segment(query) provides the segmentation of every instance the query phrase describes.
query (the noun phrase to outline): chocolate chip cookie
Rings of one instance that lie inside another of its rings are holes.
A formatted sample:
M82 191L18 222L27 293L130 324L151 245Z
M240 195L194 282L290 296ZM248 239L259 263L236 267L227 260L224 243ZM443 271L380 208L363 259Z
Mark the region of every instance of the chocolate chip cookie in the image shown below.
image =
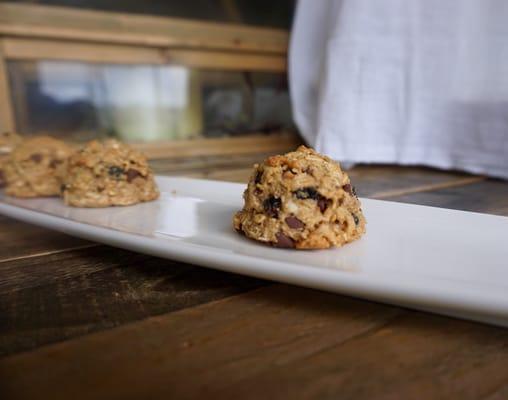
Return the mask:
M366 222L361 209L361 205L348 176L341 168L339 164L309 148L300 146L296 151L267 158L261 165L256 164L244 195L244 208L236 213L233 219L234 228L249 238L279 247L302 249L320 249L343 245L359 238L364 234Z
M39 136L25 140L12 151L5 165L5 177L7 184L6 193L11 196L22 197L56 196L60 194L60 189L67 159L72 152L72 148L65 143L56 139L46 136Z
M159 194L152 172L145 157L139 152L134 150L127 145L114 140L109 140L104 142L94 141L90 142L81 150L70 157L68 164L66 177L61 189L65 203L72 206L81 207L93 207L124 206L157 199Z
M4 132L0 134L0 189L6 185L5 173L4 171L5 165L9 158L9 155L16 146L21 142L22 138L18 135L14 133L10 132Z

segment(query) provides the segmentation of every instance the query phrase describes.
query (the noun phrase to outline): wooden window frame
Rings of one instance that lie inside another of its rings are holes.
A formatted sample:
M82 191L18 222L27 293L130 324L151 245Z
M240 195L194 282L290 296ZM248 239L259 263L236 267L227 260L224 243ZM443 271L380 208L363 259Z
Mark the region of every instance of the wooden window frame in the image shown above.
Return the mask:
M84 10L62 7L12 3L0 3L0 130L17 130L6 65L9 60L56 60L98 63L177 65L199 68L238 71L287 72L288 31L279 29L248 27L241 25L204 22L162 17ZM152 158L170 157L184 157L194 155L242 154L259 151L283 151L299 143L299 139L292 134L282 133L268 136L262 134L236 138L196 139L171 142L134 144Z

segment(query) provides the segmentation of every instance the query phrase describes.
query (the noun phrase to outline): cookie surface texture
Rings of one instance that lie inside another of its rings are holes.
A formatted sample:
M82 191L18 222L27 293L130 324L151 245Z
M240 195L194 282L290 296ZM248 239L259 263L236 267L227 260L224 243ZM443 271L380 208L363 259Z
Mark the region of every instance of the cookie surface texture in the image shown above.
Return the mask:
M62 194L66 204L78 207L95 207L124 206L157 199L159 195L159 191L154 180L153 174L144 155L125 144L111 139L104 142L94 141L89 143L81 150L72 155L69 160L65 181L62 187Z
M361 209L361 205L348 176L335 161L301 145L296 151L267 158L262 164L255 166L244 194L244 208L236 213L233 219L234 228L249 238L279 247L302 249L321 249L340 246L360 238L365 231L365 219Z
M72 148L62 141L46 136L39 136L25 140L12 150L4 167L4 174L7 186L6 191L8 195L19 197L36 197L55 196L59 195L67 160L72 152Z

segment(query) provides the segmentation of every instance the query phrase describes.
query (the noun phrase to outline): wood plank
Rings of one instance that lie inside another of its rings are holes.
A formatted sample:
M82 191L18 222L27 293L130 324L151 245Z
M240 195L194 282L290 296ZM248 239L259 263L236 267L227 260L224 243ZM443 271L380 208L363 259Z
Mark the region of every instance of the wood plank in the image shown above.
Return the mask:
M390 201L436 206L446 208L508 216L508 182L492 179L464 186L443 188L439 190L407 194L390 198Z
M149 159L171 158L175 159L204 156L215 156L220 155L224 156L263 153L272 152L270 153L286 152L295 148L301 144L301 139L294 134L282 132L269 135L255 134L239 137L196 139L177 141L173 141L142 143L131 143L131 145L144 153Z
M203 174L203 179L210 179L214 180L227 181L239 183L243 183L247 182L249 178L252 173L252 167L248 168L237 168L228 170L226 169L213 169L208 171Z
M1 246L0 259L0 263L25 257L33 257L55 253L95 245L91 242L87 241L54 231L21 222L0 215L0 240Z
M232 155L227 157L221 156L200 156L188 158L176 159L166 158L162 159L153 159L149 160L150 165L156 174L167 174L191 172L201 171L205 171L211 168L219 169L220 168L250 168L256 163L273 154L272 152L266 152L264 153L259 153Z
M222 51L208 51L173 49L163 48L105 44L42 39L6 38L4 42L4 49L6 58L14 60L26 60L30 61L43 60L76 61L92 63L145 64L164 65L168 64L175 65L181 65L196 68L241 71L247 70L251 71L286 72L286 57L282 55L250 54L241 54Z
M243 54L234 54L226 52L210 51L179 50L167 49L164 54L167 63L194 67L199 68L240 71L246 71L287 72L287 57L284 55Z
M408 167L389 165L358 165L347 171L355 188L359 196L383 199L387 199L407 193L430 191L451 186L461 186L487 179L484 177L471 175L454 171L447 171L429 168L419 167Z
M470 176L472 177L467 177L448 180L441 182L432 183L428 184L420 185L410 188L394 189L383 191L379 191L372 194L372 196L378 199L387 199L392 198L397 196L406 195L413 193L428 192L443 189L454 187L461 187L486 180L487 178L480 176Z
M508 398L508 384L507 384L502 385L502 386L483 398L483 400L504 400Z
M475 399L495 391L508 380L508 333L504 329L399 309L289 286L277 285L239 296L147 320L100 334L89 336L0 361L0 374L7 383L6 390L20 398L49 393L59 399L74 393L79 397L118 398L134 398L142 396L190 398L207 397L286 398L391 398L415 398L419 393L424 398Z
M222 386L209 380L207 390L210 396L227 397L233 395L250 398L260 395L259 386L273 398L313 398L378 399L480 399L508 381L508 335L505 329L487 326L414 312L410 312L389 320L384 326L377 327L348 341L329 347L324 351L296 356L290 363L280 364L274 356L266 361L272 366L259 373L244 372L243 379ZM195 381L200 381L200 376L194 376ZM313 339L319 340L317 333ZM264 328L272 329L273 325Z
M4 54L3 43L0 36L0 132L9 131L14 131L16 130L12 100L10 88L9 78L7 69L6 60Z
M15 60L35 61L44 59L51 60L99 63L142 64L165 64L167 61L163 51L159 48L146 47L123 45L118 45L72 42L68 41L18 38L6 38L4 41L5 54L8 59Z
M399 309L386 307L293 287L280 287L274 290L267 288L244 295L159 317L151 318L140 323L123 326L115 330L46 348L30 353L0 360L0 372L7 398L28 398L35 394L41 396L51 393L55 399L68 397L71 393L78 398L126 398L153 397L194 398L203 397L212 398L248 377L300 361L305 365L305 359L314 354L326 354L331 348L353 340L386 323L401 313ZM257 389L246 387L236 395L259 397L262 390L267 396L274 387L264 387L261 382Z
M97 247L35 258L28 258L0 264L0 352L1 356L124 324L133 321L219 299L256 288L267 283L254 279L147 256L105 246ZM0 382L4 383L0 372Z
M30 4L0 3L0 34L11 36L78 41L84 41L144 46L213 49L248 52L260 52L286 54L288 45L288 32L281 29L249 27L242 25L196 21L174 18L117 13Z

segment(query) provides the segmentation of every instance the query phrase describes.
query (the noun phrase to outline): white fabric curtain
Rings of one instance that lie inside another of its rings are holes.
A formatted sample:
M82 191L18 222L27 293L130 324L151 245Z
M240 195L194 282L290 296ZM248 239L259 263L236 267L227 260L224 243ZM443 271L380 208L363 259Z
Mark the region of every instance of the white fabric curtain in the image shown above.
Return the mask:
M338 160L349 162L370 162L426 165L449 169L456 169L508 178L508 0L299 0L291 39L289 74L294 115L297 125L310 145Z

